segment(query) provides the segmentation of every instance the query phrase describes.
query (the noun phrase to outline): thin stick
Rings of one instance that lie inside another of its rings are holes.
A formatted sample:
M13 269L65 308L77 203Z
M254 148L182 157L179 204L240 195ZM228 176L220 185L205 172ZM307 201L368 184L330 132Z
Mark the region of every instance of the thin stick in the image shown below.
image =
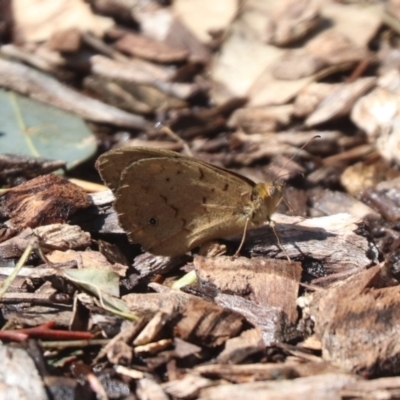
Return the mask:
M193 154L187 143L174 132L167 126L163 125L160 123L161 124L157 124L162 128L160 130L165 133L173 139L182 145L185 151L189 156L193 157Z
M25 263L33 249L35 248L37 241L36 236L35 238L30 240L26 248L20 258L12 273L5 279L0 288L0 302L3 297L5 293L17 276L19 272Z

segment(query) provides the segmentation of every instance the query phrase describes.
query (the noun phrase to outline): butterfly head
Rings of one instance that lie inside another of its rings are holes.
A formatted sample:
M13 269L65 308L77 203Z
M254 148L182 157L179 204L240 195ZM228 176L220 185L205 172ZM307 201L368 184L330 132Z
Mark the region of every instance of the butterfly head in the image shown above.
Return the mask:
M255 204L253 215L251 220L254 224L259 225L270 219L270 217L275 211L283 197L283 191L284 183L277 181L270 181L272 182L260 183L255 185L254 190L254 206Z

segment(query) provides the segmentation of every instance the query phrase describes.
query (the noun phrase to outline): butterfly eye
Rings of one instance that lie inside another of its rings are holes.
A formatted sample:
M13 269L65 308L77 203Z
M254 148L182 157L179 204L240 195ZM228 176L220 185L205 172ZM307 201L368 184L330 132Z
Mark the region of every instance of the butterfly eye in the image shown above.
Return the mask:
M154 226L158 225L158 219L154 217L151 217L148 221L150 225Z

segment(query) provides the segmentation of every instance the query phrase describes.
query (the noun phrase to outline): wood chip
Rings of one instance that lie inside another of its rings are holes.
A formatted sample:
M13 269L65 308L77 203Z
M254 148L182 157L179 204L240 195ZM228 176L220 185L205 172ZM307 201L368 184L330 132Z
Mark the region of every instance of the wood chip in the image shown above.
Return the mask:
M162 385L163 389L170 395L178 398L189 399L198 396L200 390L207 387L213 386L217 383L212 380L196 375L192 374L187 374L181 379L167 382Z
M336 287L316 293L310 310L315 322L315 331L322 344L323 358L332 362L347 370L370 375L383 374L393 371L393 360L396 360L400 352L397 338L399 333L396 327L400 326L398 314L400 294L400 287L384 287L386 278L384 269L380 266L376 266L351 277Z
M115 47L119 50L134 56L154 61L167 63L176 62L182 62L187 58L188 54L186 51L171 47L161 42L157 42L149 38L131 33L127 33L115 43Z
M6 224L9 228L15 231L19 231L27 227L34 227L56 223L66 222L70 215L80 208L88 208L91 204L90 199L84 191L64 178L54 175L45 175L40 177L33 179L26 183L10 190L0 195L0 216L9 218Z
M224 400L228 399L235 400L254 397L260 399L289 400L309 400L311 392L314 399L337 400L340 396L340 391L347 385L358 380L355 376L343 374L335 374L330 374L273 382L260 382L237 384L229 384L208 388L201 390L199 400Z

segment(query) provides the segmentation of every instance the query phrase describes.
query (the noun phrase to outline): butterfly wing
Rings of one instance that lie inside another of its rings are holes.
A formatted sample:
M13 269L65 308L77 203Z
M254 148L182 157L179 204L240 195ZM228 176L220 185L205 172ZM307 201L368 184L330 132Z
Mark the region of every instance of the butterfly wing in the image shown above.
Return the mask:
M192 158L170 150L136 146L137 147L123 147L109 151L100 156L96 162L96 167L105 183L111 190L116 191L120 185L120 181L123 171L131 164L140 160L151 158L168 158L188 160L212 169L222 171L235 176L240 180L246 181L249 185L254 186L254 182L236 173L212 165L200 160Z
M252 186L247 180L226 171L188 157L162 157L156 158L145 158L132 163L123 170L116 196L115 208L119 214L119 220L132 242L141 244L147 250L155 254L171 256L181 254L211 239L242 233L246 219L244 209L243 194L252 192Z
M116 191L120 184L120 180L122 173L129 165L142 159L161 157L190 159L190 158L172 151L152 148L142 147L136 146L138 147L124 147L110 151L100 156L96 162L96 166L104 182L111 190Z

